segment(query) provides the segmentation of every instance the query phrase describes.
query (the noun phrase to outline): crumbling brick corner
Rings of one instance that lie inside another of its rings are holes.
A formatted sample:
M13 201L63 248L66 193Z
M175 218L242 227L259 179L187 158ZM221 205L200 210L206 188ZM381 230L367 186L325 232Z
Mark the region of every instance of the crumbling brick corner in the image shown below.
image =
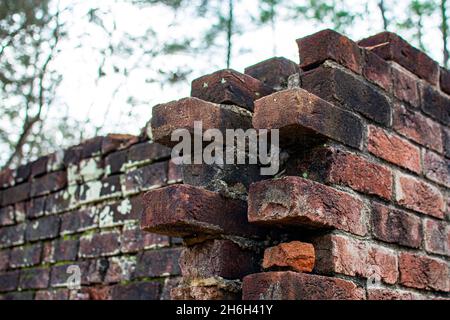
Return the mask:
M140 136L114 135L99 137L0 174L0 299L277 299L300 300L325 299L450 299L450 72L395 34L385 32L356 43L331 29L298 40L300 64L281 58L273 58L247 68L244 74L231 70L222 70L192 81L191 97L155 106L151 120ZM203 131L210 129L280 129L280 171L272 176L261 175L260 165L206 164L175 165L171 157L171 134L180 127L194 133L194 121L202 121ZM70 288L68 269L76 265L81 272L79 288Z

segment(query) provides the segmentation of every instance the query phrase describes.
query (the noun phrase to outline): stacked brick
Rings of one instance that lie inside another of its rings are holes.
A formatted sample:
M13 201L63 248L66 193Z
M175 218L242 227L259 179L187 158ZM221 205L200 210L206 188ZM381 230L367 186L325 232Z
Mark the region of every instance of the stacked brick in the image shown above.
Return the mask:
M138 226L142 211L140 196L144 191L180 182L182 178L177 167L170 162L170 150L149 141L147 136L109 135L94 138L74 147L38 159L15 170L5 170L0 173L0 299L168 299L171 287L178 281L179 273L178 258L180 254L179 241L174 238L152 234L144 234ZM79 281L70 279L76 273L80 275Z
M332 30L325 30L297 41L300 55L300 65L281 58L273 58L246 69L246 74L224 70L196 79L192 85L192 97L154 107L151 129L155 141L172 148L171 133L180 127L194 133L194 121L203 121L203 129L279 129L283 157L282 168L276 176L261 176L249 165L184 165L182 171L185 184L150 191L144 195L145 212L141 224L144 230L185 239L180 263L183 280L177 288L172 289L172 299L444 299L450 297L450 214L449 209L450 175L449 165L450 73L395 34L383 33L356 43Z

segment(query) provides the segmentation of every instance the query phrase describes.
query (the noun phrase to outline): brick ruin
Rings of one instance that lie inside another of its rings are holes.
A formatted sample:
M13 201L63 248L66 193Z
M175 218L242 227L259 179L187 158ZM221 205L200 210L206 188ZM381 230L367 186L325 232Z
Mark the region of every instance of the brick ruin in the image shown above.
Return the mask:
M0 299L355 299L450 299L450 293L450 72L395 34L384 32L356 43L330 29L297 40L301 64L282 58L273 58L247 68L244 74L231 70L222 70L193 81L191 97L153 107L153 117L140 136L110 135L91 139L79 145L38 159L15 170L3 170L0 175ZM192 132L194 121L203 121L203 129L280 129L281 171L275 176L261 176L259 165L175 165L171 158L171 134L175 129L184 128ZM75 265L81 272L81 288L68 288L69 267Z

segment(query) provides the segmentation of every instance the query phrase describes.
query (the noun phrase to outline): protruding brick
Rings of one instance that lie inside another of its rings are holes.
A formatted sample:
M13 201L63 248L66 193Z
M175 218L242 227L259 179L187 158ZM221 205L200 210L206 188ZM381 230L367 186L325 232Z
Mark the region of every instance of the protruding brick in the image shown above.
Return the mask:
M433 118L442 123L446 125L450 125L450 97L441 93L431 86L429 85L420 85L421 93L421 101L422 111Z
M359 74L362 72L362 58L361 51L357 44L346 37L332 30L328 29L297 40L297 44L299 48L300 60L300 67L305 70L313 68L329 59L333 60L342 65Z
M435 85L438 83L439 65L426 54L412 46L399 36L390 32L383 32L373 36L362 40L357 43L360 45L375 53L386 60L391 60L396 62L418 76Z
M298 64L283 57L275 57L264 61L260 62L245 69L245 73L261 81L266 85L278 91L280 90L287 89L288 81L289 76L298 72L299 68Z
M302 273L288 272L270 272L254 274L245 277L243 283L243 300L360 300L365 298L364 290L358 287L352 282L341 279Z
M388 133L384 129L370 125L368 135L368 148L369 152L380 158L417 173L421 173L420 152L419 148L404 139L392 134Z
M203 131L211 128L218 129L224 132L228 129L240 128L245 129L251 128L251 114L244 109L234 106L216 104L195 98L185 98L180 100L167 103L155 106L152 111L152 115L151 124L153 140L158 143L168 146L175 146L179 141L171 141L171 133L177 129L186 129L193 135L195 121L202 121Z
M434 121L426 117L421 113L410 110L400 104L396 104L394 110L393 123L393 127L398 133L420 144L433 149L439 152L443 151L443 145L440 125Z
M247 218L247 207L244 201L225 198L219 194L199 188L186 185L175 185L164 188L150 191L144 195L143 200L146 208L141 222L141 226L145 231L180 237L201 234L219 234L223 233L237 235L254 235L261 232L259 228L249 225Z
M408 253L401 253L399 259L400 283L405 286L419 289L434 290L449 292L450 290L450 280L448 264L444 260L440 260L424 256Z
M409 247L418 248L423 240L421 227L422 227L421 219L418 217L401 210L394 209L378 203L374 203L372 207L371 222L372 228L372 232L375 238L390 243L394 243Z
M282 91L260 99L255 102L255 111L253 119L253 126L257 129L280 129L280 138L282 143L287 145L310 144L316 141L322 141L327 138L331 138L344 143L352 147L361 148L363 132L363 126L361 120L356 116L348 112L336 107L314 95L302 89L291 89Z
M208 75L203 76L193 81L191 89L191 96L207 101L220 104L227 104L236 105L252 111L254 106L254 101L275 91L262 82L250 76L230 69L225 70L221 70Z
M450 256L450 225L443 221L438 221L430 219L424 219L424 228L425 248L427 252Z
M391 120L391 107L388 98L373 86L358 78L353 74L342 70L331 64L324 65L301 75L301 87L308 91L333 104L351 110L358 112L367 117L381 124L388 126Z
M185 248L182 253L180 260L181 271L184 279L208 278L218 276L227 279L240 279L247 275L258 271L258 263L259 257L254 251L242 248L237 244L229 240L211 240L194 246Z
M310 272L313 270L315 262L315 251L313 245L308 243L304 243L297 241L280 244L274 247L267 248L264 253L263 267L264 269L275 268L288 268L298 272Z
M429 179L450 188L450 160L446 158L431 151L424 149L423 154L423 166L425 176Z
M326 235L315 240L315 246L317 254L316 267L317 271L329 274L337 273L349 276L356 276L377 279L389 284L395 284L399 276L398 269L398 259L395 251L373 244L369 242L341 235Z
M439 218L444 218L444 199L442 194L439 189L432 185L419 180L414 177L401 174L396 175L396 201L401 205L409 209L417 211L421 213L433 216Z
M351 232L360 235L365 235L367 231L364 218L365 212L364 204L358 199L348 194L309 180L298 177L285 177L280 179L258 182L252 185L249 192L249 208L248 213L249 221L260 224L281 225L301 225L320 228L335 228Z

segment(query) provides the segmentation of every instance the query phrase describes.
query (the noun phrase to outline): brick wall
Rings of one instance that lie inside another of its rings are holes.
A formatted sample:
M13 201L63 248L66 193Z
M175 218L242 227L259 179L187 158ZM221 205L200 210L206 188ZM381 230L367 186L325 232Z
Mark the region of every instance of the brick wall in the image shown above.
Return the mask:
M93 139L63 152L48 156L15 170L1 172L0 251L0 294L1 298L72 299L138 298L147 299L410 299L448 299L450 295L449 265L450 259L450 168L450 72L394 34L383 33L356 43L330 29L298 40L300 64L281 58L273 58L247 68L244 74L231 70L222 70L192 81L191 97L155 106L151 121L140 137L113 135ZM203 121L203 129L280 129L281 171L275 176L262 176L258 165L215 165L199 164L176 166L170 161L171 133L180 127L193 131L194 121ZM82 288L78 290L65 289L69 265L78 265L82 271Z

